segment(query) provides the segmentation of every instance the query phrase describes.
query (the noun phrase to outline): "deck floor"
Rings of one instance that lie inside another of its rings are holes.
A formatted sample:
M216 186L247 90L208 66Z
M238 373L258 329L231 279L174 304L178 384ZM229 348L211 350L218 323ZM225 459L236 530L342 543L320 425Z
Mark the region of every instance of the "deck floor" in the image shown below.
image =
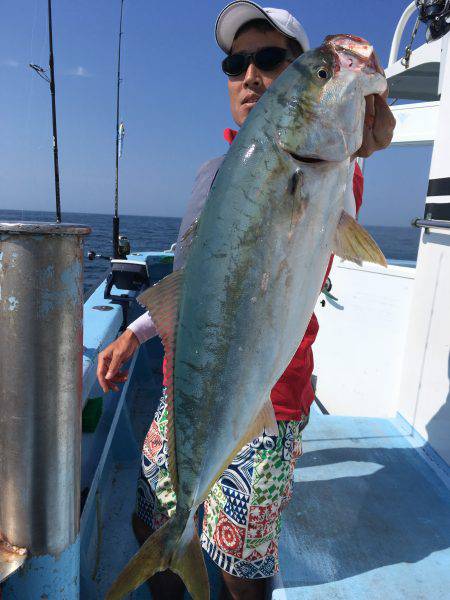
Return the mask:
M410 437L397 428L393 420L328 416L313 411L310 422L304 433L304 453L297 463L292 500L285 512L280 545L280 575L274 580L272 600L380 600L450 600L450 489L413 446ZM137 472L139 458L131 461L118 460L112 470L110 482L103 491L109 497L102 515L103 530L100 556L95 575L97 598L102 598L112 580L137 548L130 528L130 515L134 505ZM148 378L148 368L140 363L137 370L137 385L133 386L128 401L130 426L140 445L156 404L161 379L156 364L151 365L155 376ZM128 597L137 600L151 597L144 586ZM216 589L212 594L212 600L219 598Z
M411 444L409 436L402 434L393 421L382 419L340 417L314 414L304 434L304 452L296 468L293 498L285 513L280 546L280 573L272 596L274 600L294 599L365 600L384 598L389 600L450 599L450 489Z

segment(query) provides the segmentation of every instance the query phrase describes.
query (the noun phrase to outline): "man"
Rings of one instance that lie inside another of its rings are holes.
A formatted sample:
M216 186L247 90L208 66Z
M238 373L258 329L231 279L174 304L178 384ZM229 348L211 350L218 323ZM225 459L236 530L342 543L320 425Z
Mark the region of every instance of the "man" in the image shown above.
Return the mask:
M290 498L294 464L301 452L301 432L308 420L309 409L314 397L310 381L313 365L311 346L317 334L318 324L314 314L304 337L290 364L272 391L271 397L278 423L278 436L262 435L242 449L212 489L204 507L202 546L216 564L220 567L227 592L234 599L264 599L265 583L278 569L278 543L281 513ZM278 9L264 9L246 0L231 3L220 14L216 24L216 40L226 54L222 67L228 78L231 113L237 125L241 126L261 95L295 58L309 48L308 38L299 22L286 11ZM140 544L173 513L176 501L167 468L167 411L164 395L144 444L136 513L133 517L133 527ZM117 389L116 384L127 378L120 368L142 342L158 333L148 313L131 324L125 333L99 355L98 377L103 390ZM188 208L180 229L173 269L181 268L186 259L190 225L200 213L223 157L205 164L199 171ZM376 97L368 99L364 140L358 155L366 156L390 144L395 122L384 99ZM155 599L182 598L184 587L179 577L169 571L153 576L149 582ZM356 170L353 185L348 185L350 210L356 212L355 202L360 205L362 189L362 175ZM236 132L227 129L226 137L231 144Z

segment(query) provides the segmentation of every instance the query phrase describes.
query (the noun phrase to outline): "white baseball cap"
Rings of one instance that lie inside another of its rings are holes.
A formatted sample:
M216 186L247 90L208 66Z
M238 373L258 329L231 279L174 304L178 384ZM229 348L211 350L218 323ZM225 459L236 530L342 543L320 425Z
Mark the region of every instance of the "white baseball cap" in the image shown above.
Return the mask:
M254 19L265 19L276 29L286 36L298 41L304 51L309 50L310 46L308 38L305 31L300 23L294 16L284 9L272 8L262 8L257 4L248 0L237 0L229 4L222 10L217 19L215 29L215 34L216 40L220 48L227 54L231 51L232 44L235 36L240 27L246 23Z

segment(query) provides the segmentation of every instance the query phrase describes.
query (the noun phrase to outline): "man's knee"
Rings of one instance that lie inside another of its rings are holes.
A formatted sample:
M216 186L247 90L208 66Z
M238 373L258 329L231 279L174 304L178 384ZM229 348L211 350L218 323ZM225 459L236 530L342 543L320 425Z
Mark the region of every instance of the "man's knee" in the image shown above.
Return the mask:
M267 586L267 579L259 578L261 579L250 579L240 578L230 574L222 570L221 572L228 595L233 600L264 600L266 596Z

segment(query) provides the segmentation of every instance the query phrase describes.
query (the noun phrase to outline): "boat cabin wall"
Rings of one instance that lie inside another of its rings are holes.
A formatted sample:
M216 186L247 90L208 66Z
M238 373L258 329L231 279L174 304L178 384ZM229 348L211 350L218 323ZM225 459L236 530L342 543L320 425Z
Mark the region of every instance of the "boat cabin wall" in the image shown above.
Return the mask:
M450 236L450 55L448 51L450 36L449 32L441 42L447 59L441 61L441 98L435 139L430 170L430 180L424 213L434 219L439 218L449 225L441 229L423 229L417 263L416 276L407 334L399 399L399 411L406 419L446 462L450 464Z
M450 466L450 176L450 56L448 51L442 53L439 73L440 101L405 106L401 105L395 108L398 125L394 140L397 145L433 144L428 189L423 206L424 218L441 219L442 229L431 227L422 230L416 267L392 265L382 274L378 268L365 265L361 268L344 263L335 265L331 273L333 292L338 298L337 302L327 300L324 309L319 303L316 310L322 327L316 345L315 357L317 381L317 396L328 412L335 414L380 417L401 417L407 421L410 435L418 434L422 445L428 444ZM449 49L450 33L441 40L442 49Z
M390 264L387 269L372 265L365 264L361 267L348 262L339 262L336 258L330 276L333 286L331 292L338 300L320 298L315 311L320 324L320 329L314 350L315 368L314 372L317 377L317 397L330 414L376 417L392 417L397 413L396 398L399 388L403 353L415 276L414 264L405 262L401 265Z

